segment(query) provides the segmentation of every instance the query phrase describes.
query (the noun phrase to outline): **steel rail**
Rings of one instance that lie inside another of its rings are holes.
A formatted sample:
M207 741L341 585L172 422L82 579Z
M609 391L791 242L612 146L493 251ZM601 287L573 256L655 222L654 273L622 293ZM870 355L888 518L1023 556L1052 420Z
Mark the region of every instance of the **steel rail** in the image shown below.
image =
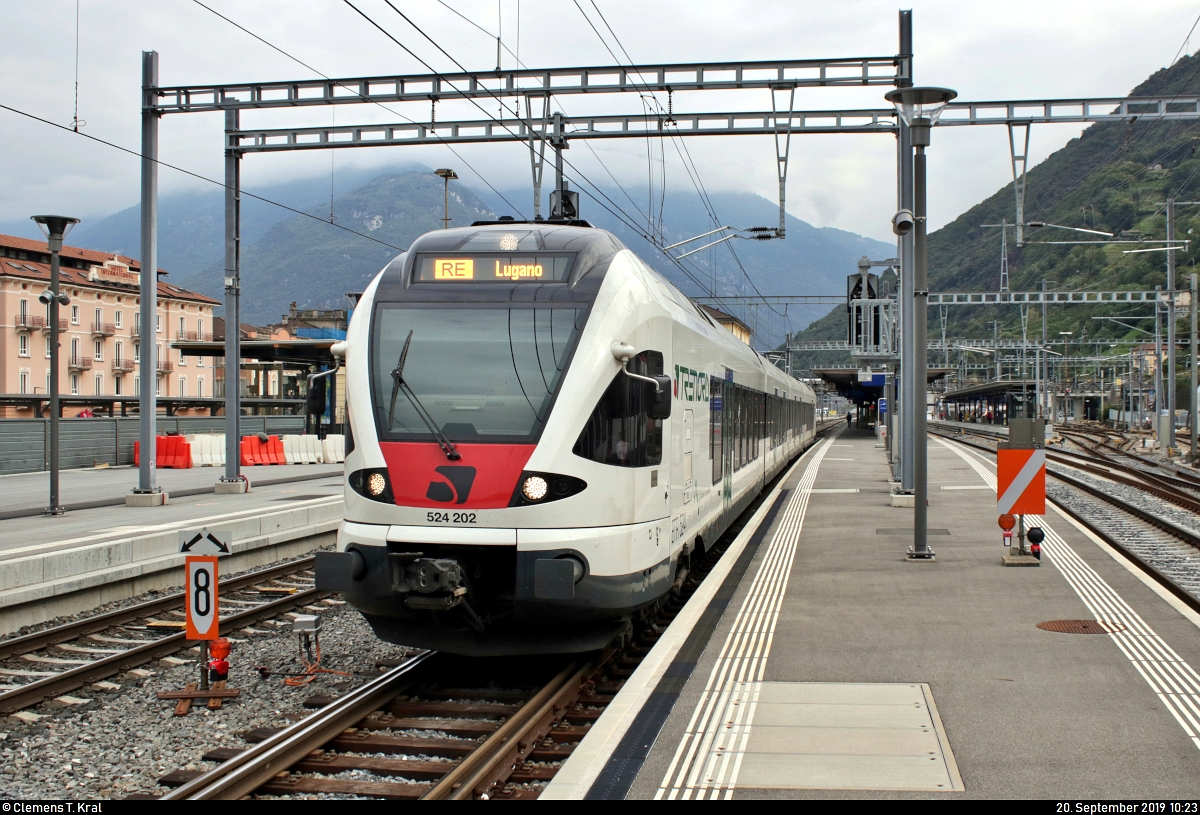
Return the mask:
M514 714L510 717L473 752L456 765L449 773L431 787L421 800L465 800L483 792L493 784L504 780L491 777L506 763L511 767L521 748L531 749L536 738L531 738L539 724L550 724L544 720L553 714L555 709L565 707L564 699L574 693L578 694L582 680L600 667L602 660L598 659L583 665L576 663L569 664Z
M176 633L101 659L41 679L0 694L0 713L11 713L92 682L97 681L180 650L188 644L185 631ZM300 591L235 614L220 620L220 631L224 634L251 623L274 616L295 606L310 603L328 592L314 589Z
M0 640L0 660L27 653L64 642L133 620L183 605L184 592L176 592L166 596L102 614L85 618L11 639ZM313 567L315 560L312 556L262 570L220 580L218 584L219 590L223 592L235 591L264 580Z
M282 730L231 759L162 796L161 800L236 800L251 793L266 782L400 694L410 678L408 674L436 652L422 651L379 677L346 694L318 712Z

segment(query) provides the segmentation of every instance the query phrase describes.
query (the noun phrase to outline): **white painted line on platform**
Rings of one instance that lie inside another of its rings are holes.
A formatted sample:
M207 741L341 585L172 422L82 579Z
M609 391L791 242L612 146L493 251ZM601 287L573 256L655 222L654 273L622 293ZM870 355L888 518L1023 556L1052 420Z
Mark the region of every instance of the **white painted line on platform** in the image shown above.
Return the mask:
M940 490L990 490L994 488L985 485L957 485L953 486L941 486Z
M834 458L830 457L825 460L832 461L856 461L859 459L853 458Z
M1033 525L1041 525L1046 535L1042 548L1098 622L1115 624L1125 629L1107 634L1150 687L1164 707L1168 709L1196 747L1200 750L1200 675L1161 638L1120 595L1073 550L1045 521L1044 516L1031 516ZM997 478L966 453L961 447L933 437L968 462L995 490Z
M764 520L789 478L810 456L806 452L783 476L721 558L620 690L540 795L541 800L579 800L584 798L644 706L749 542ZM814 445L809 452L819 450Z
M861 492L858 488L817 488L810 491L813 494L852 494Z
M779 613L787 588L790 572L817 472L831 445L827 443L818 449L786 506L784 514L720 652L655 799L678 800L732 798L744 756Z

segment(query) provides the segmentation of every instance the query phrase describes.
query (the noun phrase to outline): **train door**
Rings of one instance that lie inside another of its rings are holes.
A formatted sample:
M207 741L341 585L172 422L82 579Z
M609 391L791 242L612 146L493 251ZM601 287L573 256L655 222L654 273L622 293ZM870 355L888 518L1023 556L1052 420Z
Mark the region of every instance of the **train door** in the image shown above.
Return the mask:
M732 504L732 484L737 451L740 447L739 424L740 401L736 390L731 384L725 388L725 405L722 413L723 425L723 436L722 495L722 508L727 511Z
M693 488L693 410L685 410L683 414L682 430L683 436L683 480L684 488L683 503L687 504L691 500Z

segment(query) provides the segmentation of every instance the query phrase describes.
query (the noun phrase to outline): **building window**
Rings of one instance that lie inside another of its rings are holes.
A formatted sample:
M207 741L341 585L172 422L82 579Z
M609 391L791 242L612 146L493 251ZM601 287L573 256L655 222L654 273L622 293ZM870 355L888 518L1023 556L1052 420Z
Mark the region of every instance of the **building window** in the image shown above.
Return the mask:
M186 380L184 377L180 377L178 382L179 386L178 396L182 398L186 396Z
M28 300L22 298L19 302L19 314L22 319L22 323L24 323L28 312Z
M23 333L19 335L19 357L30 357L29 346L29 338L28 334Z
M140 335L140 312L134 312L134 324L133 333L136 337Z
M94 340L94 360L99 361L103 361L103 342L100 340Z
M134 377L134 395L136 396L140 395L140 377Z
M52 345L51 339L48 335L45 339L45 358L49 359L51 357Z
M79 312L79 307L76 305L71 305L71 315L70 320L71 324L75 325L79 325L80 321Z
M115 354L114 359L118 362L122 361L123 357L123 342L117 341L115 345Z
M186 360L183 349L178 349L178 364L181 366L186 366Z
M51 380L49 371L47 370L45 380L45 392L49 394L50 390Z
M204 319L197 319L197 333L198 335L197 339L204 340Z
M155 393L156 397L162 395L162 385L163 377L156 377L155 386Z
M178 339L185 339L185 318L181 316L177 319L179 319L179 335Z
M119 375L114 375L114 394L118 396L122 395L122 389L123 377Z
M162 333L162 315L156 315L155 326L156 333Z
M116 310L114 320L115 318L115 327L119 329L123 327L123 312L120 310Z
M70 347L71 351L70 356L72 361L77 361L80 357L80 347L78 338L72 338Z
M80 379L79 374L73 374L70 378L70 391L72 395L79 395Z
M103 375L97 372L94 377L94 395L99 395L103 394Z
M205 382L203 377L198 377L197 381L196 394L197 398L204 398L205 396L204 390L205 386Z
M140 343L134 343L134 362L139 364L140 360Z
M99 329L103 322L103 312L102 308L95 308L94 313L94 321L97 329Z
M29 369L21 369L19 373L19 394L27 394L29 391Z

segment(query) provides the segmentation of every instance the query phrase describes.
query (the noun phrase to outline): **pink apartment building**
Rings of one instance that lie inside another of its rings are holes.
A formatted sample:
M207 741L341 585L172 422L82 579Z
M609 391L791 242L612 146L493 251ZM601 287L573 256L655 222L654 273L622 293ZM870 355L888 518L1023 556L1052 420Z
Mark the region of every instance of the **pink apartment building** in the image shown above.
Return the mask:
M156 395L175 398L212 398L216 379L223 369L214 368L212 358L185 357L170 344L182 340L212 340L214 299L159 280L156 325L147 333L140 324L140 262L128 257L65 246L61 254L60 287L70 298L70 305L59 308L60 336L60 393L64 395L133 396L140 394L139 372L142 340L151 334L157 347ZM0 235L0 395L45 395L49 389L50 338L49 307L39 302L39 295L49 287L50 269L48 247L44 242ZM34 417L33 407L0 406L0 418Z

